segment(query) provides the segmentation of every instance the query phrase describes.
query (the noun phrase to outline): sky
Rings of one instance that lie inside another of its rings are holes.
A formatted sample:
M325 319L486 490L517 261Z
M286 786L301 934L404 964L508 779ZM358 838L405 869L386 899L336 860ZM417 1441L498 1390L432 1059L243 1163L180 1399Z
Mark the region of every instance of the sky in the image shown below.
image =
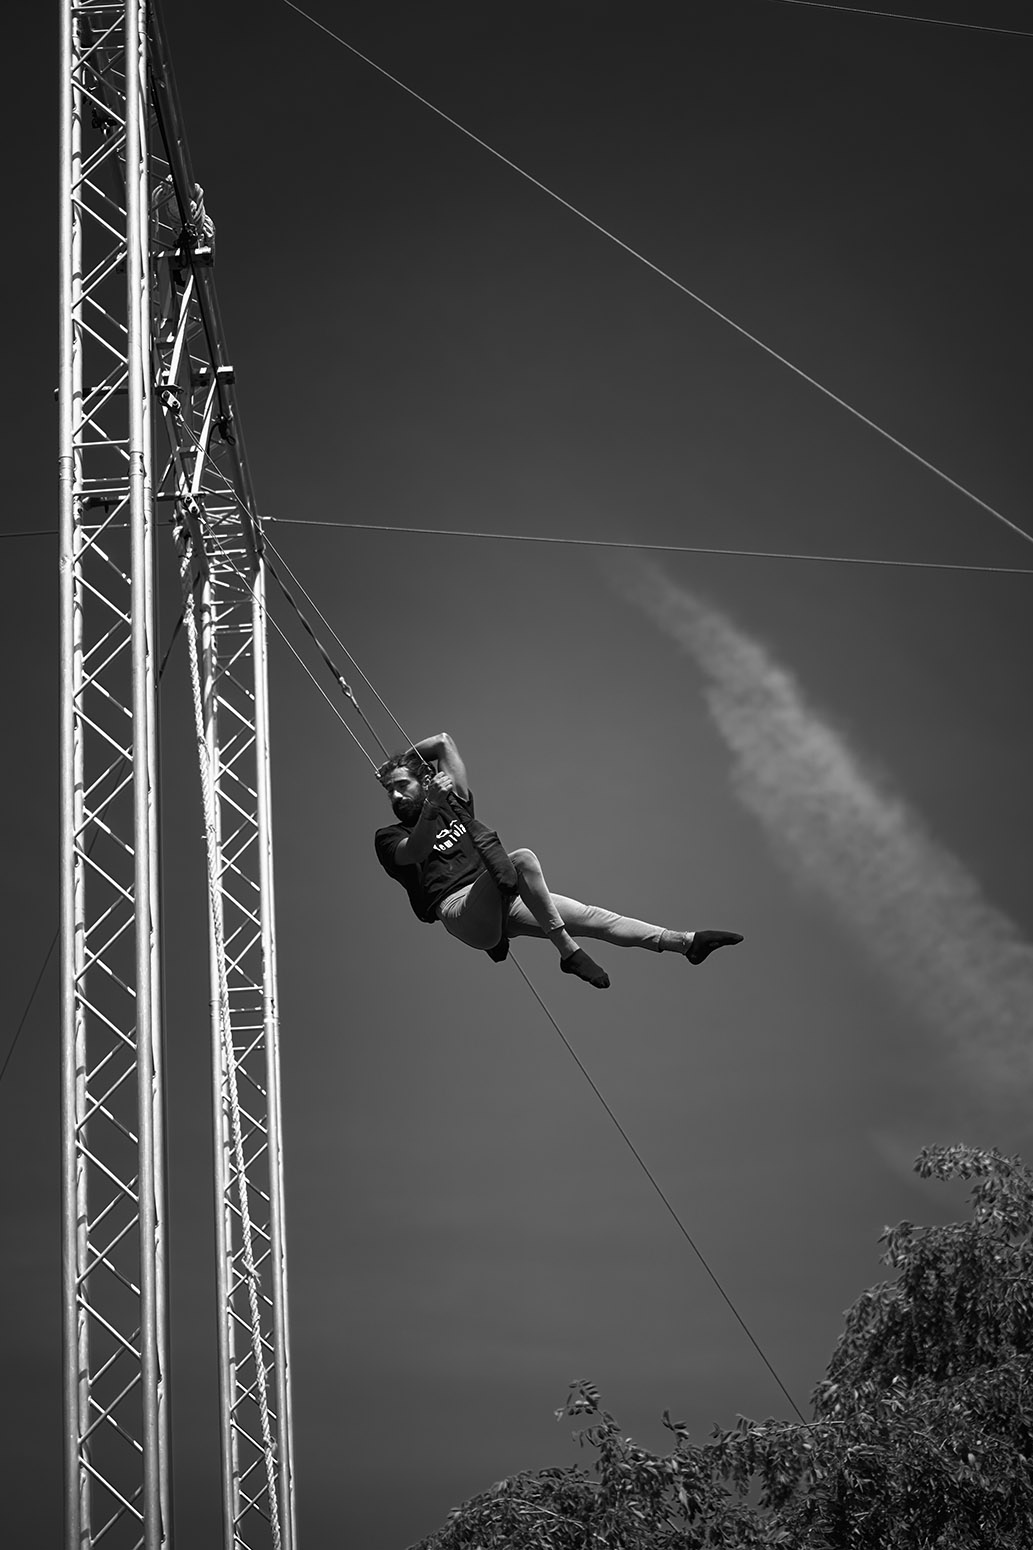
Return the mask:
M854 1297L881 1276L877 1240L887 1223L952 1219L965 1197L910 1172L921 1146L962 1141L1030 1154L1033 1101L1033 875L1028 862L1030 575L406 535L298 525L350 523L1029 569L1026 541L275 0L181 0L166 17L193 161L217 229L216 276L256 495L274 541L409 734L453 733L484 816L510 846L532 845L556 890L673 927L727 926L746 940L696 970L672 957L599 948L614 984L604 995L561 976L545 944L518 943L519 958L790 1392L804 1409ZM270 648L276 882L300 1543L400 1550L432 1531L458 1502L517 1470L585 1461L553 1413L572 1378L590 1378L628 1433L661 1448L665 1407L703 1438L738 1415L788 1415L788 1405L517 974L418 922L373 857L372 830L391 816L364 760L279 640ZM336 6L310 0L313 14L487 142L1016 523L1030 530L1028 204L1030 40L764 1ZM202 835L184 654L177 653L162 685L176 1507L180 1543L213 1546L220 1537ZM0 1215L4 1233L5 1523L24 1545L58 1543L61 1501L58 988L52 961L0 1086ZM0 1055L7 1050L57 924L58 573L55 539L5 541L5 936ZM29 146L10 165L9 228L19 275L2 390L8 454L5 533L56 524L56 11L31 15L8 110ZM942 19L1021 28L1019 3L937 0ZM178 612L172 541L159 550L161 632Z

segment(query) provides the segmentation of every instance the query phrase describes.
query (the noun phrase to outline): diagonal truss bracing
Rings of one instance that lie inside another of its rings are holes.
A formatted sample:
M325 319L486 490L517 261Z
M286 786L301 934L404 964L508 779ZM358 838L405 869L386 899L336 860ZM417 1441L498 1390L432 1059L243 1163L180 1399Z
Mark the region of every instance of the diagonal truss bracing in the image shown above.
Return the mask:
M63 1L61 469L62 513L65 1415L67 1544L162 1548L172 1545L165 1285L163 1067L159 999L152 557L154 506L172 516L201 654L200 694L209 840L213 1116L224 1527L225 1550L291 1549L296 1544L284 1236L263 576L261 546L212 276L213 230L191 171L164 38L152 0ZM161 413L167 448L152 470L152 418Z

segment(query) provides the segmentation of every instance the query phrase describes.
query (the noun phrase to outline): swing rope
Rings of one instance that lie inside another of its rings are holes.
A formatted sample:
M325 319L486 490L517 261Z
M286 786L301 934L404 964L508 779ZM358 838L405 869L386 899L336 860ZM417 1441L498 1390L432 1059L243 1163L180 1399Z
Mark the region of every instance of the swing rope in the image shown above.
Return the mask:
M488 872L504 901L517 893L517 878L514 866L498 840L481 826L471 822L471 816L463 810L458 794L453 791L448 794L448 808L464 827L463 843L471 845ZM284 597L317 647L324 662L387 759L387 750L358 704L354 691L328 653L291 593L268 558L266 550L272 547L264 537L260 543L260 554ZM421 759L428 776L433 774L433 766L423 757L369 679L299 580L290 572L292 578L351 663L369 686L375 697L414 753ZM488 952L498 962L508 955L508 938L504 924L499 943ZM379 779L380 769L366 752L370 760ZM354 741L359 741L350 727Z
M563 1031L549 1007L514 955L512 961L536 1001L578 1067L653 1188L799 1420L804 1423L804 1417L798 1405L712 1268L688 1231L674 1207ZM352 654L340 639L301 582L278 556L309 604L317 613L348 659L362 677L397 728L408 741L407 735ZM319 647L322 656L339 685L344 683L343 675L332 661L303 617L297 604L276 574L272 572L287 600ZM324 693L325 697L355 742L359 742L337 703ZM291 646L292 651L316 686L320 687L296 650ZM266 538L262 545L263 563L269 564L267 550L271 546ZM349 688L346 697L358 709L354 694ZM277 624L278 631L287 644L292 645Z
M291 579L295 586L302 594L347 660L363 680L387 717L398 731L405 742L409 742L406 732L388 705L349 650L307 589L269 537L263 532L263 554L272 553L279 564ZM270 565L270 571L290 601L289 595ZM386 756L387 751L377 738L379 744ZM349 697L355 703L353 693ZM273 520L266 517L265 521Z
M388 757L388 751L359 705L353 689L333 660L271 561L268 551L273 546L260 534L259 554L269 573L274 579L287 602L314 643L324 663L337 682L345 697L352 705L385 757ZM342 645L350 661L355 661ZM325 616L317 609L325 625ZM306 591L305 596L311 601Z
M338 701L330 696L315 676L293 643L273 616L266 610L266 617L316 688L332 709L342 725L367 761L376 772L379 768L377 761L371 756L340 709Z
M800 1421L806 1425L805 1419L794 1399L735 1306L716 1274L683 1223L671 1202L563 1031L550 1009L518 960L514 957L514 964L528 988L581 1072L680 1231Z
M281 1542L276 1473L276 1449L272 1438L258 1294L259 1273L255 1263L233 1037L217 861L218 848L213 768L205 731L197 627L193 602L191 578L193 541L185 524L179 526L180 570L188 645L195 728L199 760L206 839L206 869L210 920L217 964L218 990L218 1016L230 1109L232 1141L241 1227L243 1268L248 1292L251 1346L260 1420L273 1550L280 1550Z

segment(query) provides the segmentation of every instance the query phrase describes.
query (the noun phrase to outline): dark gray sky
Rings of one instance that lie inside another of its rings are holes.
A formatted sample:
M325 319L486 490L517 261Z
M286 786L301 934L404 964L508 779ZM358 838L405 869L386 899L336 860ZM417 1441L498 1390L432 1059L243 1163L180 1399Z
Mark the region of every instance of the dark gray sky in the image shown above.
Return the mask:
M283 527L270 532L409 732L452 731L467 757L480 809L510 845L534 845L556 889L674 926L729 925L748 941L696 972L673 959L603 950L614 987L605 997L560 978L544 946L517 951L779 1372L802 1405L823 1370L847 1303L880 1274L875 1241L887 1222L949 1216L958 1199L912 1179L907 1164L921 1144L961 1140L1029 1150L1032 875L1028 862L1030 577L692 556L610 557L585 549ZM1031 547L274 0L180 1L166 18L195 166L218 229L217 281L260 509L274 517L1025 567ZM301 1542L400 1550L501 1475L578 1457L552 1413L572 1376L593 1378L628 1431L659 1447L665 1406L697 1431L787 1406L510 965L498 967L417 922L374 862L370 833L386 811L365 762L277 641L271 647L277 890ZM700 3L329 6L311 9L388 69L1014 520L1030 528L1028 180L1033 42L755 0ZM182 1544L216 1544L219 1521L201 833L183 658L163 686L177 1501ZM56 1544L60 1509L58 1025L52 966L0 1089L0 1199L5 1247L5 1523L23 1544ZM6 975L1 1026L12 1033L57 922L57 571L54 539L7 542ZM54 525L56 31L40 20L7 109L31 149L12 167L9 206L7 530ZM937 0L940 17L1022 27L1025 5ZM172 546L160 553L163 635L177 612Z

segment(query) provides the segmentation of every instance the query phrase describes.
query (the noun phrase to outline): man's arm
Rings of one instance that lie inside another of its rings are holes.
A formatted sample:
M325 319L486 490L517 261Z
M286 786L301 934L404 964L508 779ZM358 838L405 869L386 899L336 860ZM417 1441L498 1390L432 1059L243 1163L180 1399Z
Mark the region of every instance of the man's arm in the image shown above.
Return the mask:
M453 738L445 731L425 739L414 745L414 751L427 761L436 761L441 772L449 776L456 791L461 799L466 800L469 794L466 768Z

